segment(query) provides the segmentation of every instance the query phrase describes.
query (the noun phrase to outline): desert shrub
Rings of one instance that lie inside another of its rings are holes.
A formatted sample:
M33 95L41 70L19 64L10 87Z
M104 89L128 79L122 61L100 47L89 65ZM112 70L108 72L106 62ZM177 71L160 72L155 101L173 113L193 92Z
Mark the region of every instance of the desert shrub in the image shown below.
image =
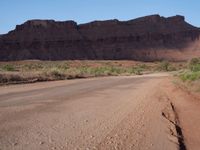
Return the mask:
M179 76L181 80L185 82L186 81L194 81L200 79L200 71L196 72L189 71L182 73L179 75Z
M175 65L174 65L168 61L164 60L165 61L161 61L158 65L158 66L156 70L161 71L174 71L179 70L179 67Z
M123 73L124 72L123 68L121 68L112 66L107 69L109 70L111 74L118 75Z
M9 64L5 65L4 65L2 69L5 71L15 71L15 67L13 65Z
M32 63L30 64L26 64L22 66L21 67L22 70L29 71L36 71L41 70L46 68L46 65L41 63Z
M107 74L108 74L109 76L110 72L107 68L108 67L96 67L98 68L93 68L91 73L95 75L96 76L101 76Z
M58 64L55 66L53 66L59 69L66 70L70 68L68 63L66 62L64 63Z
M2 74L0 74L0 83L6 83L8 81L6 76Z
M142 71L145 70L139 66L135 67L133 67L132 70L131 74L132 73L138 75L142 75Z
M145 64L139 64L138 67L144 70L144 69L148 69L149 67Z
M13 74L9 76L8 77L8 81L10 82L23 81L23 77L19 75Z
M161 71L169 71L170 63L167 61L163 61L159 64L158 69Z
M78 72L82 75L90 75L92 72L92 68L84 66L83 67L79 67L78 69L79 71Z
M190 60L188 66L189 69L194 72L200 71L200 58L194 58Z
M51 78L52 77L56 79L64 79L65 78L65 74L60 70L56 68L52 68L48 73L48 76L49 74Z
M200 79L200 58L194 58L190 60L187 67L188 69L183 72L181 72L179 73L179 77L182 81L186 82L184 81L195 81Z
M0 74L0 83L5 83L14 82L23 81L24 80L23 77L17 74Z
M95 76L99 76L110 75L118 75L122 73L123 72L122 68L111 66L100 66L102 67L88 68L84 68L85 70L84 72Z
M65 70L69 69L70 68L69 65L65 64L67 65L62 65L61 68Z
M144 70L144 66L139 65L137 66L126 68L125 73L128 73L129 75L132 74L140 75L144 74L142 73L145 69Z
M169 65L168 70L169 71L175 71L179 70L179 68L171 65Z

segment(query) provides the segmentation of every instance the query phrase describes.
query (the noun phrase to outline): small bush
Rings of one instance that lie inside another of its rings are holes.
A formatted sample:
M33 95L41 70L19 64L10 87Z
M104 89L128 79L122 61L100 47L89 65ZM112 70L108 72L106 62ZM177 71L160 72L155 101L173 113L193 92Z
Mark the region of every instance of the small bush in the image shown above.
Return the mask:
M148 69L149 67L145 64L139 64L138 67L144 70L144 69Z
M162 61L159 66L159 70L162 71L169 71L170 69L169 70L170 66L170 63L167 61Z
M144 69L140 67L136 66L138 67L133 67L127 72L131 74L142 75L142 73Z
M15 82L23 81L23 77L17 74L0 74L0 83L4 83Z
M188 67L191 71L196 72L200 71L200 58L194 58L190 60Z
M188 70L184 71L185 72L181 72L179 73L179 77L182 81L186 82L184 81L195 81L200 79L200 58L194 58L190 60L188 64Z
M179 75L180 79L185 82L186 81L194 81L200 79L200 72L195 72L187 71L189 72L185 72Z
M59 70L55 68L52 68L48 73L50 76L56 79L64 79L65 78L65 74L63 73Z
M13 65L9 64L5 65L4 65L2 69L5 71L15 71L15 67Z

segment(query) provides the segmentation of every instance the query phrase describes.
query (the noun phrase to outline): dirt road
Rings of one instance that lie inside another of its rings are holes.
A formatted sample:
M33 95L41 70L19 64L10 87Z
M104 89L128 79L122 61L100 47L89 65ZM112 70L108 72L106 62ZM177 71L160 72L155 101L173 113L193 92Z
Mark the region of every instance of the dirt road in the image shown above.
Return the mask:
M179 142L177 138L177 133L173 121L175 117L167 95L160 86L164 79L167 78L165 74L155 74L133 77L109 77L51 82L20 85L16 85L0 87L0 150L7 150L13 149L18 150L26 150L31 149L35 150L60 149L67 149L71 150L75 149L86 150L101 149L110 150L114 149L133 150L168 150L179 149Z

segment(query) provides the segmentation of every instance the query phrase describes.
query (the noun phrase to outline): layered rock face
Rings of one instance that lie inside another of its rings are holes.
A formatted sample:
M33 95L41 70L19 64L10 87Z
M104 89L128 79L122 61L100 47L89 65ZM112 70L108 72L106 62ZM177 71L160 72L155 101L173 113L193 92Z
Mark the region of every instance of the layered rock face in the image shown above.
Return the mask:
M156 15L152 15L128 21L109 20L105 21L95 21L90 23L78 25L73 21L57 22L53 20L30 20L21 25L17 25L15 30L11 31L7 34L0 36L0 60L20 60L29 59L52 60L70 60L79 59L102 60L133 60L150 61L166 59L171 60L186 60L192 57L200 56L200 46L199 42L200 30L190 24L186 23L183 16L177 16L166 18Z

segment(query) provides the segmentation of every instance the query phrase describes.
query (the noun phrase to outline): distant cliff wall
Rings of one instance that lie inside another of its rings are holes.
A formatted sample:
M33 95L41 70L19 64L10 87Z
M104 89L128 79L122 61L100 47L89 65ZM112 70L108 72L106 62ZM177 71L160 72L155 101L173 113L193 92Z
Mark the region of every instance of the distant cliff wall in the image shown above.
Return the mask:
M111 60L120 60L124 59L129 60L151 61L164 59L173 60L185 60L198 55L200 56L199 41L200 31L198 28L191 25L186 22L183 16L176 16L167 18L156 15L143 17L128 21L109 20L105 21L95 21L90 23L78 25L73 21L57 22L53 20L30 20L21 25L17 25L15 30L11 31L7 34L0 36L0 60L22 60L29 59L52 60L65 60L82 59Z

